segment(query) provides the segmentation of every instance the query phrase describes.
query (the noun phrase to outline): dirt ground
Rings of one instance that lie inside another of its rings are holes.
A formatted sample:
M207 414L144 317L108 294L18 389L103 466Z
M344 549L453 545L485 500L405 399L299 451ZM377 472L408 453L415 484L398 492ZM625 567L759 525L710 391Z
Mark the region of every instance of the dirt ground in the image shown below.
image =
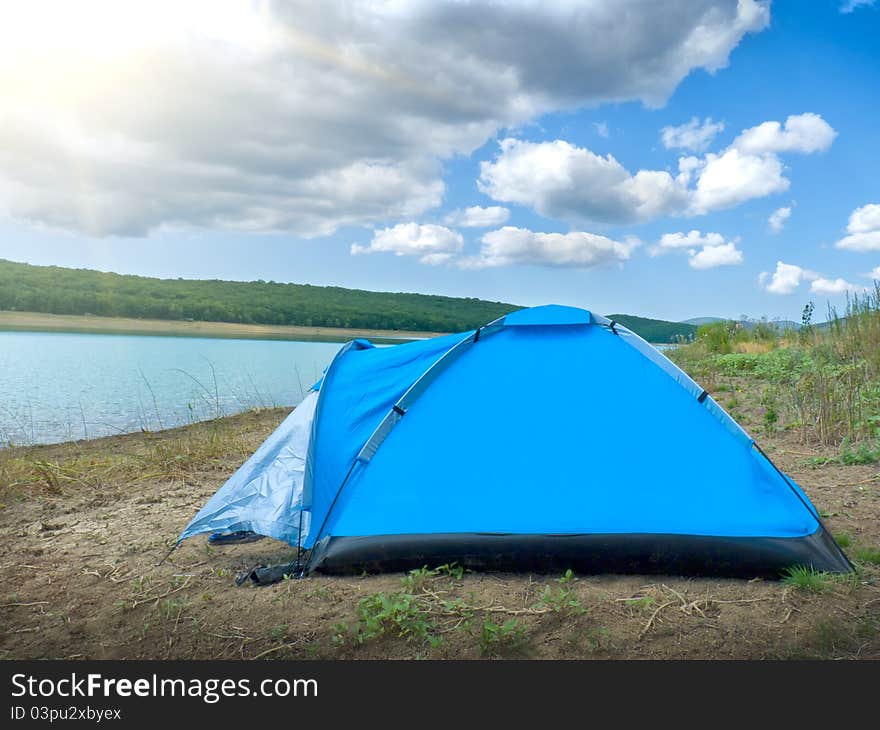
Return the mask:
M211 548L204 537L188 541L162 566L155 565L200 506L285 416L285 410L270 410L154 434L133 434L80 443L0 450L0 658L189 659L228 658L720 658L880 658L880 568L867 557L852 577L819 580L817 591L773 581L644 576L569 576L461 573L454 568L410 576L316 577L261 587L234 585L236 572L260 562L275 563L292 554L289 547L268 539L248 545ZM768 454L803 486L851 557L880 546L880 473L877 465L809 465L821 451L801 445L794 433L781 431L758 438ZM750 411L741 395L737 416L755 434Z

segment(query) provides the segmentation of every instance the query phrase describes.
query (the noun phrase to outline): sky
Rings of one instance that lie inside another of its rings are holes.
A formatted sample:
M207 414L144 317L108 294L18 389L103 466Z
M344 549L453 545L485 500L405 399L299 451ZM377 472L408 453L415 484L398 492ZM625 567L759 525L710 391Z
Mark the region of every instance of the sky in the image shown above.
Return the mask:
M808 300L821 312L880 280L880 1L626 0L483 2L404 0L305 3L81 0L77 3L0 1L0 259L165 277L279 281L484 298L526 305L553 303L673 320L705 316L799 319Z

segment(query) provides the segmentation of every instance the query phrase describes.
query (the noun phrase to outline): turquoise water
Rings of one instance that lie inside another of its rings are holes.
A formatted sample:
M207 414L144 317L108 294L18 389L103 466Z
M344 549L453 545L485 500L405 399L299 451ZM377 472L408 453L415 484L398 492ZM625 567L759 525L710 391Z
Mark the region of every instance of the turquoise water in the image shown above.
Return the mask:
M0 445L50 443L177 426L259 407L296 405L339 349L337 343L57 333L0 332Z

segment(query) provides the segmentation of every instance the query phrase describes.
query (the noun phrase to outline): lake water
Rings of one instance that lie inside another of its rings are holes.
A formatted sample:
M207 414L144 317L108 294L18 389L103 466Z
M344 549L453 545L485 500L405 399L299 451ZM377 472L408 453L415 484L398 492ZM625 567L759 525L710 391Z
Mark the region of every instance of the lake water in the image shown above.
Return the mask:
M340 343L54 333L0 332L0 445L57 442L178 426L259 406L296 406L339 349Z
M158 430L240 412L255 407L296 406L337 352L341 343L57 333L0 332L0 446L59 442L146 430Z

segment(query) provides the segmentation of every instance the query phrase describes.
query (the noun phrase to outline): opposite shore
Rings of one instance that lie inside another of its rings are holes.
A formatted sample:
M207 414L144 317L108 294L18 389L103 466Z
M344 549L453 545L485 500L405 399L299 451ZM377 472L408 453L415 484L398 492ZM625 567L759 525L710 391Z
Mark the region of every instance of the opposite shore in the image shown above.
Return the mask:
M87 315L63 315L29 312L0 311L0 331L62 332L77 333L192 337L238 339L265 339L344 342L352 339L361 338L391 341L401 341L430 338L442 333L434 332L298 326L293 325L242 324L236 323L122 318Z

